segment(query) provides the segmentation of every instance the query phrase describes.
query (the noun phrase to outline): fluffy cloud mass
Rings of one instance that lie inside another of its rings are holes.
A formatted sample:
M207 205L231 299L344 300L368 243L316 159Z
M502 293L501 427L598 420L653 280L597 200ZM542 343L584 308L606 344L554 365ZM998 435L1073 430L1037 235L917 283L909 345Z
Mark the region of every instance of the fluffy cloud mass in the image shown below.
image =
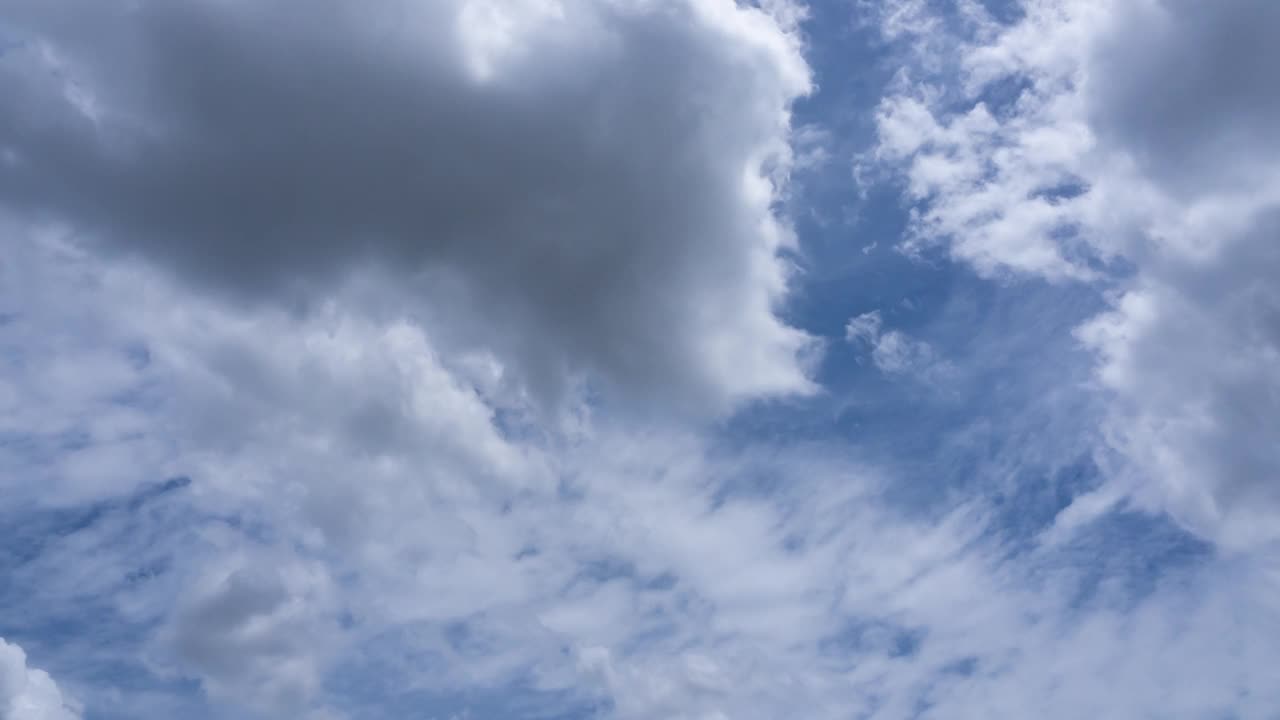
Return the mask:
M915 3L899 3L893 30L910 42L919 61L899 76L899 90L881 102L877 158L899 168L919 208L908 248L921 252L941 243L954 256L991 275L1024 274L1101 283L1114 295L1113 309L1081 327L1078 335L1099 357L1098 382L1115 397L1107 433L1128 463L1133 492L1170 510L1196 531L1237 546L1274 540L1280 506L1280 455L1269 431L1280 423L1280 353L1277 234L1280 209L1280 147L1272 130L1280 120L1280 90L1271 78L1280 16L1273 2L1203 3L1173 0L1026 2L1012 24L999 23L975 5L948 21L954 28L947 43L925 35L945 24Z
M7 720L78 720L81 715L75 704L63 695L56 684L46 672L36 668L28 667L26 655L21 648L0 638L0 718Z
M6 26L13 39L0 66L0 90L9 100L0 111L0 198L26 221L57 225L110 252L141 255L173 268L187 281L251 303L267 298L310 308L360 268L420 300L411 310L460 343L491 349L543 401L559 401L581 373L633 400L655 396L718 413L739 399L809 389L798 357L810 340L774 317L789 274L778 253L791 243L788 229L770 211L789 164L789 105L811 85L796 39L770 14L722 0L664 3L449 0L372 9L361 3L227 2L51 3L21 1L6 7Z

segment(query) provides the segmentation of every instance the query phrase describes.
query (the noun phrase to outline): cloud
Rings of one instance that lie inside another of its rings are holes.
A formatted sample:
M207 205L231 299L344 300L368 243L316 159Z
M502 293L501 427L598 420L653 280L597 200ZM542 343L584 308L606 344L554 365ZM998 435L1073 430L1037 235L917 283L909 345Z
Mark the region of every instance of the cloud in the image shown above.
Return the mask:
M215 696L228 697L268 711L287 712L306 705L317 693L321 682L320 667L333 649L326 648L338 627L335 621L326 626L326 620L336 617L332 610L333 585L322 567L308 567L286 556L273 562L259 551L253 560L231 556L223 558L190 586L161 642L176 656L179 663L202 678L206 689Z
M790 229L773 212L789 165L789 107L811 84L784 2L772 13L722 0L691 0L670 4L455 0L372 9L352 2L258 4L199 0L130 4L20 2L5 11L17 43L0 67L0 84L11 101L0 115L0 185L7 209L25 219L69 228L83 243L160 262L189 282L247 302L266 300L313 308L358 270L379 273L383 303L429 320L454 342L495 351L507 369L545 400L560 401L583 374L629 400L656 398L689 411L719 412L746 398L811 390L799 357L811 341L774 315L788 288Z
M878 369L889 374L910 374L923 380L936 379L942 374L949 372L946 361L938 358L933 348L926 342L913 338L898 330L882 331L882 318L879 310L864 313L851 319L846 325L846 340L868 347L871 351L871 358Z
M23 48L2 81L29 102L0 112L9 152L3 182L22 191L7 216L0 365L2 488L0 630L38 633L64 679L103 717L567 717L752 719L878 717L1263 717L1280 704L1270 673L1278 617L1275 564L1263 556L1224 556L1133 501L1115 498L1086 513L1073 501L1091 479L1022 484L1007 498L920 482L930 502L902 504L899 467L869 467L843 437L809 443L643 419L566 391L559 423L540 415L538 367L591 371L662 404L723 404L802 385L792 346L759 327L796 339L772 313L781 295L783 228L769 210L777 189L755 184L785 153L787 103L808 86L789 20L730 3L439 3L390 16L334 0L305 14L236 1L130 6L21 4L12 13ZM1135 392L1129 342L1147 347L1139 293L1170 293L1217 317L1178 277L1144 269L1084 340L1097 347L1106 383L1140 420L1154 389ZM1009 228L976 237L964 252L998 274L1016 267L1064 280L1100 274L1062 238L1026 235L1027 254ZM944 141L901 134L902 159L934 147L963 167L922 171L922 203L979 182L967 169L995 144L968 151L970 138L1004 131L995 111ZM885 373L915 372L942 352L868 314L847 328ZM967 448L995 435L1050 435L1067 422L989 425L946 442ZM419 209L475 241L416 244ZM1086 209L1094 193L1035 181L1042 198ZM606 349L625 336L653 367L636 369ZM420 83L457 102L438 112L413 99ZM739 345L749 341L780 363L761 375ZM1226 276L1254 277L1246 256L1218 255ZM1237 345L1240 336L1198 318L1186 328ZM453 182L402 167L439 156ZM495 233L528 220L532 233L508 244ZM1025 143L1025 166L1061 180ZM938 111L919 96L898 119ZM261 197L274 188L300 204L280 208ZM548 275L532 277L530 257L549 259ZM641 267L633 285L602 280ZM1024 416L998 406L980 419ZM926 136L956 124L919 122ZM1246 291L1223 302L1254 308Z
M64 696L47 672L27 666L27 658L21 647L7 642L0 637L0 718L7 720L78 720L82 714L74 701Z
M1077 335L1098 357L1097 384L1114 400L1106 432L1123 459L1112 474L1144 502L1166 508L1190 527L1233 547L1255 546L1275 540L1280 457L1263 435L1280 421L1276 295L1271 288L1280 258L1273 250L1280 204L1280 148L1274 138L1280 95L1268 72L1280 16L1270 2L1204 5L1176 0L1125 2L1081 0L1069 2L1023 2L1021 17L1005 23L977 11L949 24L951 41L915 44L917 57L880 107L878 161L898 169L917 208L908 250L940 247L986 274L1094 282L1112 297L1113 309L1080 327Z
M0 223L0 232L10 239L0 271L0 312L4 312L0 381L0 430L15 441L0 448L0 485L14 507L36 499L43 503L73 505L97 499L149 479L138 477L138 467L154 467L166 476L177 474L160 470L169 453L148 409L156 401L149 378L146 340L128 327L127 317L116 312L110 298L99 294L67 294L68 287L100 284L103 274L94 257L58 241L56 235L38 232L12 221ZM82 298L99 304L93 311L75 303Z
M1280 52L1272 38L1280 22L1280 8L1263 0L1246 0L1227 7L1209 6L1185 0L1148 1L1116 6L1113 19L1096 43L1092 65L1108 72L1094 76L1089 92L1090 119L1101 141L1112 147L1124 147L1147 177L1173 196L1191 199L1225 191L1237 193L1258 182L1273 183L1280 146L1272 130L1280 120L1280 97L1269 71L1280 61ZM1141 42L1132 42L1141 27Z
M845 328L846 340L852 342L859 342L874 345L880 336L882 324L882 318L879 311L870 311L850 319Z
M345 312L343 302L301 318L279 310L247 311L189 291L150 265L112 261L81 268L52 245L36 243L25 256L24 277L78 277L52 285L64 291L20 305L10 342L24 344L32 314L50 321L70 311L100 334L59 350L68 367L94 368L105 352L145 337L148 361L124 387L149 387L162 401L141 406L136 391L111 400L146 413L138 429L174 453L164 464L188 469L192 481L134 490L81 512L28 506L23 515L42 521L19 537L41 539L15 561L5 615L37 628L93 617L95 632L66 649L84 667L143 667L160 678L197 680L204 695L116 698L101 678L85 681L88 704L123 715L381 717L407 706L438 715L572 716L596 708L607 717L774 718L799 705L818 718L846 717L850 709L892 717L1028 712L1049 702L1065 719L1087 709L1119 717L1154 708L1177 714L1274 707L1258 678L1271 649L1258 629L1276 621L1269 586L1250 568L1221 569L1173 555L1161 581L1150 577L1147 535L1122 533L1101 547L1090 543L1106 513L1030 554L1009 556L995 511L982 497L915 516L885 500L893 476L858 463L836 446L757 443L741 451L718 450L711 438L676 427L651 429L596 416L553 438L525 420L518 396L486 381L485 366L410 323ZM1180 657L1205 658L1204 665L1163 662Z
M1139 471L1158 479L1166 495L1148 500L1165 503L1187 525L1232 547L1248 547L1279 539L1275 522L1280 506L1280 455L1270 431L1280 419L1280 296L1271 277L1280 269L1280 248L1274 243L1280 224L1270 219L1260 221L1250 236L1236 238L1206 260L1175 260L1166 267L1174 276L1155 275L1124 293L1113 310L1081 326L1077 335L1099 355L1099 383L1117 396L1109 430L1114 443L1135 463Z

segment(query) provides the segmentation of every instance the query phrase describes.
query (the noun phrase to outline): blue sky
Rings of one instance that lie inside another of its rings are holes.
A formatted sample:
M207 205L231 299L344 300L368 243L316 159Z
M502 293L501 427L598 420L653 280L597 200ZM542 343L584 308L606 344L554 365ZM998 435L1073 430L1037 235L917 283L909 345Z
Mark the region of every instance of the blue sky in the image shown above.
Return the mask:
M1280 705L1280 442L1280 244L1280 93L1271 78L1280 14L1266 0L811 0L435 0L373 7L349 1L13 2L0 9L0 609L0 720L502 718L751 720L779 718L1274 718Z

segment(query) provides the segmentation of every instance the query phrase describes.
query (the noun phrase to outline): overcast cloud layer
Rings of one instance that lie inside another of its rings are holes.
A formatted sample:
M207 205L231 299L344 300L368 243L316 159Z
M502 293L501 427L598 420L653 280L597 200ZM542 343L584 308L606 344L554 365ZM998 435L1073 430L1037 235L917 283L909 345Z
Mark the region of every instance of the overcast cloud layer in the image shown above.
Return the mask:
M10 0L0 17L0 720L318 718L773 720L779 718L1271 718L1280 704L1280 444L1280 138L1280 88L1270 80L1280 15L1264 0L1209 4L1178 0L737 3L730 0L451 0L389 3L211 0L109 2Z

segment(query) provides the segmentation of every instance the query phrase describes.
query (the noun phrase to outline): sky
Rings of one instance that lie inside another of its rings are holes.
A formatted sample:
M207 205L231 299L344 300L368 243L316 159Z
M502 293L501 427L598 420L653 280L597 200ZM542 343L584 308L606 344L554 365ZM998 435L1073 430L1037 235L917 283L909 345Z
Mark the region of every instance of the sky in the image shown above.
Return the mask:
M684 720L1042 718L1261 720L1280 717L1280 139L1280 4L1264 0L257 0L0 0L0 720L379 720Z

